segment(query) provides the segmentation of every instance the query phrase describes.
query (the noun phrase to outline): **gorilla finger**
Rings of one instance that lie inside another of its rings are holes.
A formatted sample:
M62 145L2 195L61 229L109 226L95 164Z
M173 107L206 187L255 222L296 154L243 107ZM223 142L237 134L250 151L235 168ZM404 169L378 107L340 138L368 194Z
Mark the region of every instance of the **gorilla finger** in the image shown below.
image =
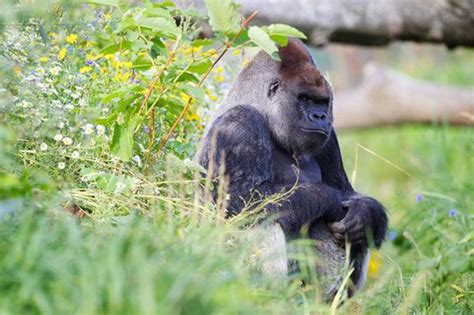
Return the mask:
M339 233L335 232L332 233L332 235L337 239L335 240L339 240L340 242L340 240L344 241L345 239L345 238L344 234Z
M345 200L341 202L341 206L344 208L350 208L353 203L353 200L348 199L350 200Z
M330 223L328 226L330 230L330 231L338 233L343 233L347 230L346 229L345 225L341 222L333 222L335 223Z

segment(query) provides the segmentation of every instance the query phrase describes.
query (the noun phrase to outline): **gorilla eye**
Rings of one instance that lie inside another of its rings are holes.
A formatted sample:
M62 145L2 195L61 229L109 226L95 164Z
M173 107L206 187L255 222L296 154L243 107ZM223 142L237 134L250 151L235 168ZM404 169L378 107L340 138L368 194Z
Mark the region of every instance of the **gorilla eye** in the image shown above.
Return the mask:
M303 93L298 95L298 100L302 102L312 102L312 98L308 95Z
M278 90L280 83L279 79L274 81L273 80L271 84L270 82L269 90L268 91L268 95L269 97L276 93L277 89Z

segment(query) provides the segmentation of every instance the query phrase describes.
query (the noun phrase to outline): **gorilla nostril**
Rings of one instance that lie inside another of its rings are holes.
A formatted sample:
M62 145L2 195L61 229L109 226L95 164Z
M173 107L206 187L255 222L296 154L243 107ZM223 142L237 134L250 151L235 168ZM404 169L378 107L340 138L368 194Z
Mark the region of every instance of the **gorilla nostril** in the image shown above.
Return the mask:
M311 111L308 116L309 116L310 121L314 122L319 121L324 121L326 118L327 117L325 113L323 113L315 111Z

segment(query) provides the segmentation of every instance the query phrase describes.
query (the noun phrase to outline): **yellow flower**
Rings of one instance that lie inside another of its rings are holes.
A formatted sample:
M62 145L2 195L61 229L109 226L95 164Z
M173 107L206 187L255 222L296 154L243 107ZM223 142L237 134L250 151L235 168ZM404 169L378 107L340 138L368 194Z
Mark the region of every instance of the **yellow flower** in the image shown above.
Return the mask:
M39 58L39 61L44 63L49 61L49 58L45 56L43 56Z
M54 32L51 32L47 34L50 35L48 36L55 38L59 35L58 34Z
M67 36L66 35L66 40L69 44L73 44L77 41L78 37L76 34L71 34Z
M190 98L190 96L184 93L181 93L181 97L184 102L184 103L188 103L188 102Z
M192 121L200 121L201 119L201 117L196 113L192 113L188 114L188 119Z
M131 75L131 73L129 72L123 72L125 73L118 72L115 77L115 78L117 81L126 82L130 79Z
M218 75L217 77L216 75L216 80L219 84L220 83L224 81L224 77L222 75Z
M210 96L209 94L209 98L213 101L217 101L218 99L219 98L215 95L211 94Z
M58 56L59 60L63 60L65 58L67 50L64 48L63 48L59 51Z
M232 51L232 55L236 55L236 56L240 54L241 54L241 50L240 49L236 49Z
M111 14L110 13L106 13L104 16L104 18L107 22L108 21L111 19Z
M378 251L372 251L371 256L369 261L368 272L368 276L371 277L375 277L377 274L382 264L382 257Z
M83 66L85 67L81 67L79 71L81 73L86 73L92 70L92 68L88 66Z
M219 74L223 72L223 67L222 66L218 66L215 70L215 72Z

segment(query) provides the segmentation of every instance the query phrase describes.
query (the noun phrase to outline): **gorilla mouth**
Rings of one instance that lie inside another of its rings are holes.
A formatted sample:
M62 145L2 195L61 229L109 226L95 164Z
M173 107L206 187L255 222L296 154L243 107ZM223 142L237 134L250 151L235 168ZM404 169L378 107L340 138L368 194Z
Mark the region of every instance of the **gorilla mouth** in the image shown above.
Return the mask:
M311 133L317 133L322 134L327 136L328 134L328 133L325 129L315 128L316 129L308 128L302 128L300 129L304 132Z

